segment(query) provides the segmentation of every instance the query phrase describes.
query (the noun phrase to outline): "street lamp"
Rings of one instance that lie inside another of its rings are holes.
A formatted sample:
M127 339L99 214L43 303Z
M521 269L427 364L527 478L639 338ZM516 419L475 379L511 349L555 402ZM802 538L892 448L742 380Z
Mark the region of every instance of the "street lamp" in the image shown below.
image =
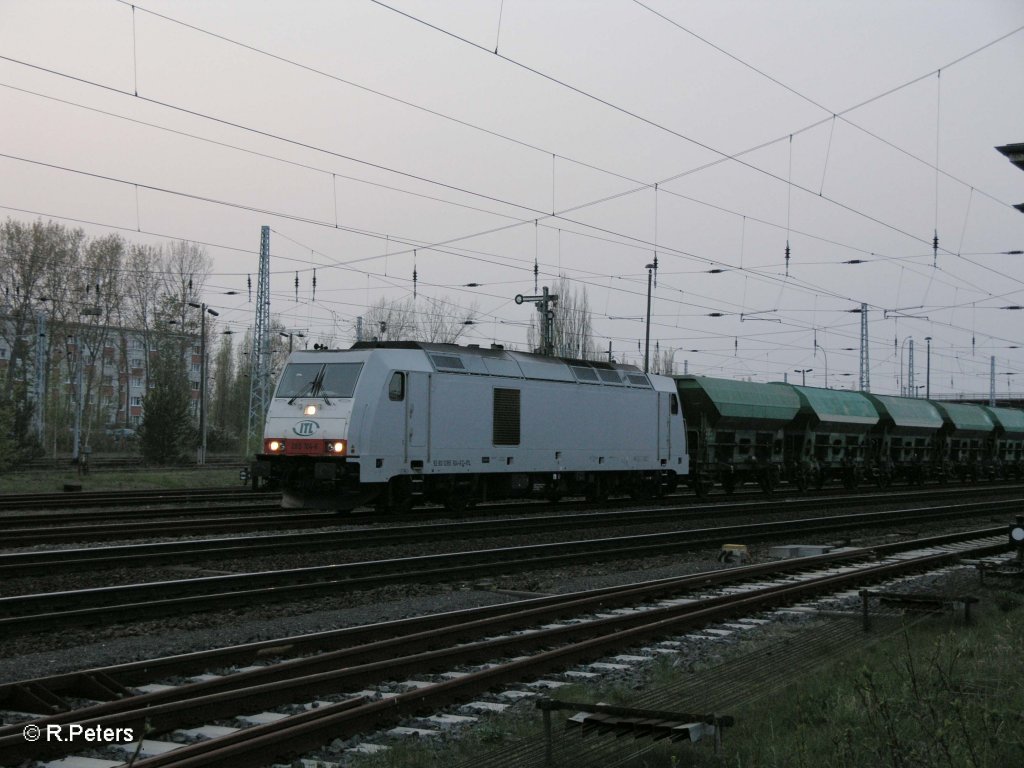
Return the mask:
M802 374L802 386L806 386L806 373L813 371L814 370L809 368L807 369L794 369L794 372Z
M280 331L280 336L288 338L289 342L289 354L291 354L293 350L293 338L296 337L301 338L305 338L305 334L301 332L290 332Z
M207 307L205 303L188 302L188 306L201 310L201 355L200 404L200 423L201 443L197 457L197 464L205 464L207 444L206 419L206 411L205 407L207 386L207 366L206 351L205 318L207 313L214 317L219 316L218 312Z

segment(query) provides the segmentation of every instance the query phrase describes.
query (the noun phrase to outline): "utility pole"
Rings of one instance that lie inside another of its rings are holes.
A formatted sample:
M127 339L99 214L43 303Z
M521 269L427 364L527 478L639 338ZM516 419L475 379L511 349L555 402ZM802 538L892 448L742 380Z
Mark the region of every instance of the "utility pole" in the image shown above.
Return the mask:
M995 407L996 403L996 388L995 357L993 354L990 359L990 382L989 407Z
M649 352L650 330L651 305L652 287L652 278L657 269L657 256L652 263L644 266L648 271L647 302L647 308L645 330L644 369L645 374L649 369Z
M527 296L520 294L515 296L515 302L520 305L527 301L534 301L540 315L541 331L541 343L540 354L550 356L554 355L553 344L553 328L554 312L551 308L552 304L557 304L558 295L549 293L549 288L545 285L541 295Z
M925 340L927 345L926 358L926 399L930 399L930 344L933 337L927 336Z
M914 341L911 337L909 344L908 361L909 370L908 371L908 396L913 397L917 396L917 391L915 385L914 343Z
M37 437L41 446L44 442L45 420L46 366L45 341L47 332L46 317L42 311L38 311L36 317L35 373L34 388L35 407L33 416L35 424Z
M188 302L190 307L199 308L201 312L200 377L200 423L201 443L197 456L197 464L205 464L207 441L206 416L206 400L208 375L207 370L207 363L205 319L206 315L219 316L219 313L212 309L209 309L205 303Z
M82 356L81 344L78 336L68 337L68 342L73 342L76 365L75 408L73 433L72 464L78 464L80 460L81 427L83 404L83 371L84 363Z

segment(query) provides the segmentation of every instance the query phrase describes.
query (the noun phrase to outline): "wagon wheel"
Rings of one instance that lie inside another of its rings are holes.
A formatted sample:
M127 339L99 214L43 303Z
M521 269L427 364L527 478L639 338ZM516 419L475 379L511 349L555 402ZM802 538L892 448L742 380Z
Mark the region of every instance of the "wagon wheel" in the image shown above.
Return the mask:
M692 479L691 484L695 494L699 498L706 498L712 487L713 481L697 473Z
M843 472L842 483L844 488L851 490L855 489L858 484L858 479L852 468L846 468Z
M801 493L803 493L807 491L810 485L810 480L809 473L806 467L799 467L794 474L794 481L796 486Z

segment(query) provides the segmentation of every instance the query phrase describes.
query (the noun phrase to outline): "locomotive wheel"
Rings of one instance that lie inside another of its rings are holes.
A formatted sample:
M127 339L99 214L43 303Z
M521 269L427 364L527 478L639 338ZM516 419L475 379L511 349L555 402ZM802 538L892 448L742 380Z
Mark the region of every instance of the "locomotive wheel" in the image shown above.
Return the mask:
M449 493L445 496L444 503L445 510L455 513L461 513L475 506L476 501L468 488L460 487L453 487Z
M630 490L630 496L633 500L642 502L649 501L653 498L653 494L650 488L644 483L639 483Z
M595 477L593 481L586 486L585 494L585 498L588 502L595 503L602 503L608 500L608 493L606 485L600 477Z

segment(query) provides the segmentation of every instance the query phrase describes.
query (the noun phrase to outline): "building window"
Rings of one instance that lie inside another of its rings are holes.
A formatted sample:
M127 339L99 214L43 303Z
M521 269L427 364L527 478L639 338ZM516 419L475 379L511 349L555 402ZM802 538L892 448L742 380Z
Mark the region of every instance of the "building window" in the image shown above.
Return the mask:
M132 396L131 399L131 405L134 407L140 407L142 404L142 396Z
M197 381L192 381L191 384L191 388L194 392L199 390L199 382Z
M192 372L195 373L201 373L201 364L199 363L192 363L191 368Z
M142 377L132 377L131 382L132 387L143 387L143 381Z
M136 369L143 367L143 362L141 358L132 358L130 362L131 368Z

